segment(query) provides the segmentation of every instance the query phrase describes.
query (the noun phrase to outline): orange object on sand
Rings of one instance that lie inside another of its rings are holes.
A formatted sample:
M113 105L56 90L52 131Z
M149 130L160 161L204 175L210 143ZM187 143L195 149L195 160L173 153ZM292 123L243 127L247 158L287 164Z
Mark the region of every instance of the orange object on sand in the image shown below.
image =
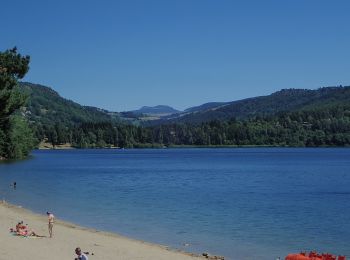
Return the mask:
M329 254L321 254L323 255L318 254L315 252L310 252L309 255L305 254L306 253L294 254L290 254L284 259L287 260L338 260L346 260L346 257L344 256L338 256L338 259L336 256Z
M310 258L301 254L290 254L286 256L285 260L310 260Z

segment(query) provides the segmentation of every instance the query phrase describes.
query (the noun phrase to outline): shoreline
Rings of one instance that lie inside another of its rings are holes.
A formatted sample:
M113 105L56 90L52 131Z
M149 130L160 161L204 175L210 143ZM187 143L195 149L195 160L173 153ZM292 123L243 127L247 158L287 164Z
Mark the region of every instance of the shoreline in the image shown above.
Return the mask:
M107 232L85 227L72 223L60 220L56 220L54 226L54 237L51 239L47 237L43 238L30 237L26 238L11 235L9 229L14 227L19 221L23 221L38 234L48 236L47 223L47 217L20 206L14 205L2 200L0 204L0 243L2 246L2 254L0 254L0 260L23 259L47 259L49 255L51 259L74 259L74 249L79 246L85 252L95 253L89 257L89 260L116 259L145 259L143 260L164 259L184 260L204 259L205 257L192 253L186 252L166 246L136 239L125 237L116 233ZM212 259L221 259L212 257Z
M71 146L58 146L52 147L39 147L32 149L35 150L82 150L86 149L97 150L122 150L127 149L131 150L144 149L160 149L158 150L167 149L188 149L192 148L199 149L214 149L237 148L279 148L283 149L298 148L312 149L314 148L319 149L326 148L330 148L349 149L350 146L329 146L325 145L321 146L289 146L267 145L180 145L158 146L138 146L122 148L118 147L92 147L82 148Z
M89 149L113 149L117 150L128 149L161 149L184 148L261 148L266 148L293 147L293 148L298 146L289 146L267 145L177 145L173 144L167 145L155 143L154 144L148 143L150 144L146 144L138 143L140 144L135 144L131 147L117 147L113 146L97 147L90 147L82 148L74 146L69 143L56 145L54 146L49 143L40 143L38 147L33 150L56 150Z

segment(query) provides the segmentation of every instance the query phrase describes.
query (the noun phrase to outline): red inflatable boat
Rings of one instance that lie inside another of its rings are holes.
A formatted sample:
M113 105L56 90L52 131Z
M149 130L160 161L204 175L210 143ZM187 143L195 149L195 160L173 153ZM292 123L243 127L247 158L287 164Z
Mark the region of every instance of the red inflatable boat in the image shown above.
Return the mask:
M303 253L295 254L290 254L286 256L285 260L346 260L346 256L336 256L331 254L325 253L327 254L319 254L316 252L310 252L309 254L302 252Z

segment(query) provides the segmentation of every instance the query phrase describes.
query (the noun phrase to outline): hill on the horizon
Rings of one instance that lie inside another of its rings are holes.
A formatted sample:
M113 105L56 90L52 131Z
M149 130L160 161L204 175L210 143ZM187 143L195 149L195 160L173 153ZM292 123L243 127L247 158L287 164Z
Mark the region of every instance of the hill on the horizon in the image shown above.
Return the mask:
M302 89L283 89L281 90L266 96L255 97L231 102L213 102L185 110L185 112L177 114L147 123L154 125L168 123L196 123L207 122L213 120L229 120L233 118L238 119L246 119L258 116L267 116L276 114L282 112L291 112L299 110L305 110L324 107L336 105L350 104L350 87L325 87L314 90Z
M26 93L29 96L27 104L24 108L25 114L29 121L34 122L38 125L41 125L47 127L51 126L57 122L65 126L75 125L86 122L95 122L116 121L120 120L116 113L111 114L106 110L88 106L84 106L62 97L55 91L51 88L42 85L25 82L20 82L20 89Z
M169 106L165 105L158 105L156 106L144 106L137 110L129 111L135 114L142 114L154 116L160 116L169 115L181 112Z

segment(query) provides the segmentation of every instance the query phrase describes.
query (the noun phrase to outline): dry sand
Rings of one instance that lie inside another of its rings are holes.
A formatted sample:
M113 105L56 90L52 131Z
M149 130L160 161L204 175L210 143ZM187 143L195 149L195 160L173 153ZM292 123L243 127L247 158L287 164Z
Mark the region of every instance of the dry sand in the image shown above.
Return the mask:
M15 260L20 259L47 260L45 259L56 260L69 259L73 260L76 256L73 251L77 246L81 247L82 251L87 252L94 253L94 255L88 255L89 260L100 260L115 259L122 260L127 259L134 260L141 259L146 260L151 259L178 260L182 259L187 260L202 259L204 258L178 251L171 250L166 247L135 240L112 234L89 229L81 227L61 221L56 221L54 227L54 236L52 239L48 238L22 237L12 235L9 231L10 227L14 228L17 223L21 220L40 235L44 235L48 236L47 221L46 216L36 214L16 206L10 205L5 202L0 202L0 260Z

